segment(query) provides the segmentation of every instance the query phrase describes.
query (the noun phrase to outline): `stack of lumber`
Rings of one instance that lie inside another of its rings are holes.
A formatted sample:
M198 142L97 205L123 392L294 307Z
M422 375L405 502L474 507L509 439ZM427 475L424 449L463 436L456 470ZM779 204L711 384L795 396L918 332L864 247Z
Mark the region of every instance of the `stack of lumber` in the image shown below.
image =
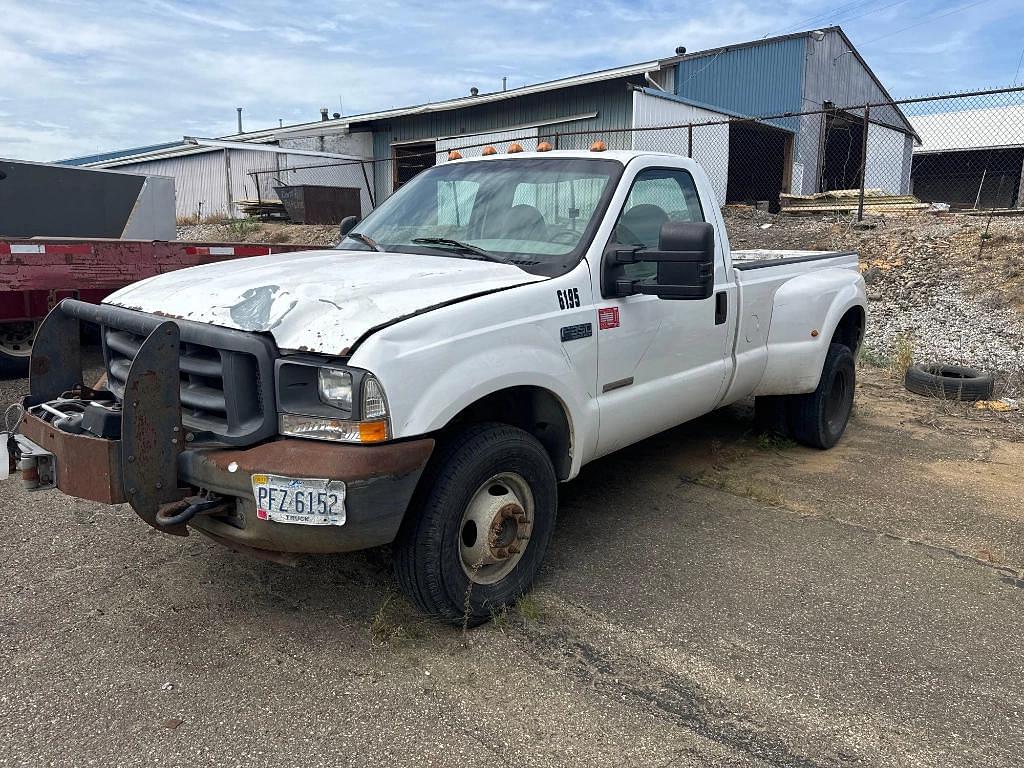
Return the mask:
M274 200L250 200L246 199L236 201L236 204L242 213L251 218L272 219L287 219L288 217L284 206L281 202Z
M809 195L780 194L781 212L786 214L837 213L853 213L858 210L860 189L847 190L837 190ZM878 213L889 212L910 212L927 210L930 206L911 195L894 195L880 189L867 189L864 193L864 212Z

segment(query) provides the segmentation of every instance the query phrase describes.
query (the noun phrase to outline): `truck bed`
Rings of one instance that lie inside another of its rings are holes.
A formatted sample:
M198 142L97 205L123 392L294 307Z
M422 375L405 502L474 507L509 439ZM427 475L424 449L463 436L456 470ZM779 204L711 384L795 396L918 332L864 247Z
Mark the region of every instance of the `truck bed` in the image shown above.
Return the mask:
M744 271L776 266L836 259L843 257L852 258L855 265L858 258L856 251L825 251L752 249L750 250L735 250L731 252L732 263L735 269ZM835 266L850 266L845 259Z

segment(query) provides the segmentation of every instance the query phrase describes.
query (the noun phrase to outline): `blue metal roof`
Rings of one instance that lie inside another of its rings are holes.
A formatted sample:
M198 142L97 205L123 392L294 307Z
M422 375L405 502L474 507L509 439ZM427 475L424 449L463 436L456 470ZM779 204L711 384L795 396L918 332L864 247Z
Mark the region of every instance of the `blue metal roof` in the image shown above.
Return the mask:
M86 156L77 157L56 161L57 164L78 166L113 160L144 153L181 146L184 142L176 141L118 150Z

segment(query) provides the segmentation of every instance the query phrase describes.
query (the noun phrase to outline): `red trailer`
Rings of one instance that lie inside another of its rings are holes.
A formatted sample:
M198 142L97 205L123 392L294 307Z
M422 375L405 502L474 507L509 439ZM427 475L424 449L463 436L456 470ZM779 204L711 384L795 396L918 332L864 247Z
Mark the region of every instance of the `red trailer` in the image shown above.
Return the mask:
M115 239L34 238L30 239L0 239L0 361L25 362L30 354L32 342L39 323L46 313L62 299L72 297L97 303L119 288L157 274L196 265L246 257L303 250L317 250L323 246L121 240Z

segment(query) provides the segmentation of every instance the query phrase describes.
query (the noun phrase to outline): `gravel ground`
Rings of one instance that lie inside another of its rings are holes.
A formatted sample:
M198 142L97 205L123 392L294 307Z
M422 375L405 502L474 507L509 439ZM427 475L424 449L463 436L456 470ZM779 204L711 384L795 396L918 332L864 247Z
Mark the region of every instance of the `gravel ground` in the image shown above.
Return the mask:
M1021 391L1024 379L1024 217L994 218L990 223L978 216L927 214L871 217L858 225L847 217L823 216L777 216L747 208L726 208L727 225L734 248L782 248L858 250L871 301L866 342L867 353L880 362L895 356L899 346L910 346L916 362L942 362L972 366L999 373L1008 391Z
M337 243L339 238L337 225L305 225L266 223L248 220L238 220L233 222L184 225L177 226L177 239L181 241L208 242L236 242L298 244L331 246Z

